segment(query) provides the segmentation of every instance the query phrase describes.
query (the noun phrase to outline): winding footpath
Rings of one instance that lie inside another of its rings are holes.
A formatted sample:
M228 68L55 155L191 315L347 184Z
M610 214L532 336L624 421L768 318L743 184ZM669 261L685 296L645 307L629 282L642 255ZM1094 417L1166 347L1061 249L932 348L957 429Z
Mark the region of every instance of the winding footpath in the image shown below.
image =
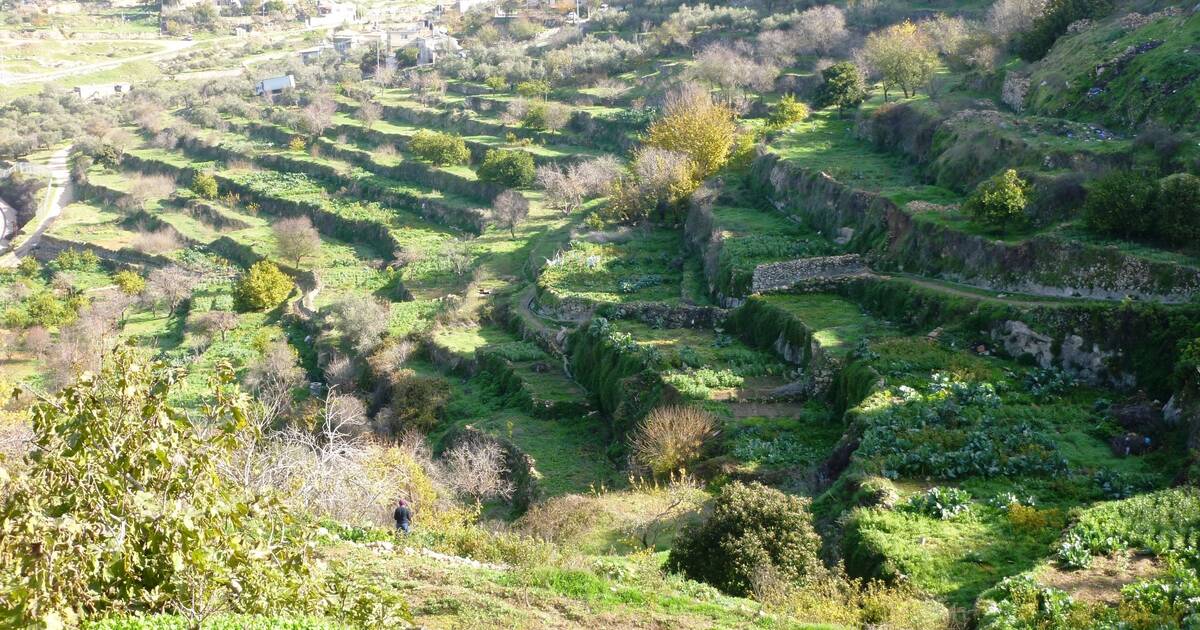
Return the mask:
M38 243L44 233L61 213L67 199L67 191L70 184L68 158L73 145L69 145L53 153L47 164L50 175L42 207L31 223L36 222L30 231L31 225L26 225L14 238L26 235L24 239L12 250L5 252L0 258L0 268L12 268L19 264L20 258L28 254ZM8 227L6 218L6 233Z

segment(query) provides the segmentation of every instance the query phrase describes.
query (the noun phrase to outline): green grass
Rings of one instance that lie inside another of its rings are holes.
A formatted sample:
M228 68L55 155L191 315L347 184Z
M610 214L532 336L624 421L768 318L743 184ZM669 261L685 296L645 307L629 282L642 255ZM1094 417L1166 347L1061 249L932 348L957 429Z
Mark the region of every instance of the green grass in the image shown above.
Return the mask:
M763 301L793 316L812 332L813 337L823 350L834 356L844 356L851 352L865 339L876 339L896 334L892 327L868 315L855 303L835 295L814 293L793 295L783 294L771 294L760 296Z
M551 303L573 298L592 304L619 304L643 301L677 302L681 296L682 271L681 266L684 256L682 239L677 231L659 228L637 228L626 238L621 236L613 242L601 244L574 239L569 249L559 254L544 267L537 283L543 299L549 299Z
M962 198L952 191L923 183L915 166L899 156L879 151L853 134L853 120L839 118L835 111L817 111L806 121L794 126L770 147L786 159L814 172L825 172L848 186L881 194L901 206L915 200L941 204L958 203Z

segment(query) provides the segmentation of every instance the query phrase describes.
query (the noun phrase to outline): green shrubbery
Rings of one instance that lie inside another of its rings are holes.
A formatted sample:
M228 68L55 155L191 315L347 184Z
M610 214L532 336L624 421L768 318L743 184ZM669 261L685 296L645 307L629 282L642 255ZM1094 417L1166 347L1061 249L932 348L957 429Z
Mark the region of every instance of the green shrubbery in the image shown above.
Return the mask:
M1102 554L1125 549L1149 549L1160 555L1175 553L1196 553L1200 548L1200 488L1182 487L1137 496L1122 500L1099 504L1082 512L1077 523L1069 530L1066 539L1078 541L1091 554Z
M964 205L964 209L977 221L999 229L1018 227L1026 222L1026 212L1028 184L1020 177L1014 169L1007 170L980 184Z
M809 108L804 103L797 101L793 95L786 93L772 109L767 119L769 127L780 129L807 119L810 113Z
M1036 18L1030 31L1021 36L1018 46L1019 55L1028 61L1035 61L1042 58L1054 45L1058 38L1067 32L1069 25L1079 20L1102 16L1112 9L1112 0L1051 0L1042 14Z
M918 513L942 520L948 520L965 512L970 508L971 502L970 494L958 488L946 487L934 487L909 499L909 507Z
M824 574L824 568L818 556L822 542L813 527L808 500L780 492L757 483L745 484L734 482L724 487L716 499L712 515L700 525L687 527L678 536L667 562L667 569L713 585L731 594L746 594L752 591L757 580L765 579L763 572L771 573L770 578L795 583Z
M191 191L201 198L208 200L212 200L217 198L219 191L218 184L215 178L211 173L197 171L190 186Z
M477 171L479 180L493 182L512 188L523 188L532 185L536 175L535 166L532 155L524 151L491 149L487 152Z
M294 286L293 280L279 269L276 265L268 261L259 261L253 265L242 277L236 288L236 299L239 307L246 310L263 310L273 308L283 302L291 292Z
M1115 171L1097 180L1092 186L1084 205L1084 217L1090 230L1105 234L1124 238L1153 240L1180 245L1194 245L1200 237L1200 178L1186 173L1175 174L1157 181L1147 174L1134 171Z
M414 154L439 166L464 164L470 159L470 153L463 139L458 135L422 129L412 136L407 148Z

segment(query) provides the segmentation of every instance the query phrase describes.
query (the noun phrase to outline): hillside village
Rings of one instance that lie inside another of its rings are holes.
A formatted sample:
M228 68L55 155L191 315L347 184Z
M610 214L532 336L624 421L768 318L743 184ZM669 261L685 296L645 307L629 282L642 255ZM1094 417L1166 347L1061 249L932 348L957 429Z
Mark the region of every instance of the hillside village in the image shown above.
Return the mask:
M1200 621L1200 7L1162 0L744 0L703 4L673 0L179 0L175 2L0 0L0 385L11 394L0 409L0 627L61 629L636 628L1189 629Z

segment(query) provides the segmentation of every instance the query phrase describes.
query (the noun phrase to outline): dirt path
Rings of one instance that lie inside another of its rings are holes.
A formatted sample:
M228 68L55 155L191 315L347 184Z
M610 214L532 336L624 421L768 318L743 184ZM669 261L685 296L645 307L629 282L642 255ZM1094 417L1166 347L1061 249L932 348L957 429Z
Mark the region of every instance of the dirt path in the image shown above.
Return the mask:
M960 285L948 281L932 280L924 277L907 274L894 274L872 273L875 277L907 282L925 288L949 295L971 298L996 303L1020 307L1043 307L1056 308L1068 305L1089 302L1109 302L1117 300L1099 300L1092 298L1042 298L1021 294L1016 297L1009 297L1010 294L1001 292L994 295L989 294L978 288L971 285Z
M88 40L88 44L94 42L135 43L140 44L153 43L162 45L164 49L148 53L88 64L47 72L17 75L8 74L4 84L13 85L48 82L76 75L92 73L112 69L131 62L157 60L176 56L200 43L195 41L160 39L150 40ZM216 41L233 37L229 36L207 41ZM20 43L24 40L7 40ZM32 42L41 42L44 40L28 40Z
M38 221L31 232L27 224L19 234L29 234L15 249L4 254L0 259L0 267L14 267L19 263L19 259L36 247L42 235L61 213L65 204L69 182L68 158L73 144L55 152L50 158L47 165L50 172L50 181L47 189L43 208L33 220Z

